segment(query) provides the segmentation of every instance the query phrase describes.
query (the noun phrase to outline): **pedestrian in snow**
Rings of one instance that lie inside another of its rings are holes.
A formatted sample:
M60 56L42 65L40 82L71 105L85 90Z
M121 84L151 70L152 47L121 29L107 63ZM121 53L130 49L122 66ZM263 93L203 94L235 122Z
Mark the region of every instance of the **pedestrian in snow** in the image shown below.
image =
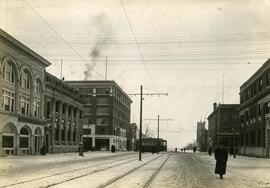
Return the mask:
M79 156L80 156L84 157L83 150L83 149L82 145L79 145Z
M111 147L111 152L114 153L115 151L115 146L113 144Z
M208 153L211 157L212 153L212 149L211 145L208 149Z
M197 148L194 146L193 149L193 153L195 153Z
M42 155L46 155L47 151L47 149L45 144L44 142L40 150L40 154Z
M219 144L221 145L219 147L215 149L215 155L216 163L215 170L215 174L219 174L220 175L220 179L223 179L223 175L226 174L226 169L228 157L228 153L226 149L225 149L223 144Z

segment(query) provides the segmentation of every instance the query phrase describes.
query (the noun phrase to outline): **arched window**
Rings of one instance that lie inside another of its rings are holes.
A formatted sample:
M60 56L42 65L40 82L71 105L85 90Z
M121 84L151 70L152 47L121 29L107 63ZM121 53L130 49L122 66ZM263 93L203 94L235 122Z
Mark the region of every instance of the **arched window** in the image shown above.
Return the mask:
M28 131L24 126L22 129L21 127L20 134L20 145L19 143L20 148L29 148L29 139L30 135Z
M3 76L4 80L9 81L7 82L15 83L15 73L14 68L11 62L6 62L8 63L4 64L4 69L3 74L4 72Z
M5 148L14 148L14 140L15 132L13 128L9 125L6 125L3 130L2 143L2 147Z
M24 88L29 90L30 88L30 76L28 72L26 71L28 70L23 70L23 71L20 77L20 83L23 89Z

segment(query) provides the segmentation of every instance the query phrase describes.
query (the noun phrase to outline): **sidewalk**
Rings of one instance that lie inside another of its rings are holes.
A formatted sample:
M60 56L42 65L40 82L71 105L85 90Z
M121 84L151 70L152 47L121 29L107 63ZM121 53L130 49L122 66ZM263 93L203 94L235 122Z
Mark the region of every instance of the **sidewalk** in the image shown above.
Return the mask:
M3 174L8 171L12 171L16 169L30 168L33 167L51 165L59 163L71 163L77 161L87 160L92 159L109 156L118 156L134 153L136 152L120 152L112 153L109 151L96 151L92 152L91 151L87 152L83 152L85 157L80 157L78 153L63 153L55 154L39 155L17 156L0 157L0 175Z
M234 177L242 181L250 183L250 187L260 187L264 186L266 187L270 187L270 159L266 158L258 158L254 157L242 156L237 155L235 159L233 155L229 155L227 165L227 172L224 178L229 177ZM199 160L203 161L208 163L209 170L212 170L214 173L215 164L216 162L213 153L211 157L206 153L197 153Z

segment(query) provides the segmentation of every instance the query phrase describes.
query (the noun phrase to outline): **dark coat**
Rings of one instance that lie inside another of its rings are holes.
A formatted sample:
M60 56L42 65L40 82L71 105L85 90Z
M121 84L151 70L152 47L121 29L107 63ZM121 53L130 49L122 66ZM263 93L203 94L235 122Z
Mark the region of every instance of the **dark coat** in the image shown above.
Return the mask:
M226 169L228 157L228 153L226 149L225 148L221 149L222 148L219 148L215 149L215 157L216 161L215 172L217 174L226 174Z

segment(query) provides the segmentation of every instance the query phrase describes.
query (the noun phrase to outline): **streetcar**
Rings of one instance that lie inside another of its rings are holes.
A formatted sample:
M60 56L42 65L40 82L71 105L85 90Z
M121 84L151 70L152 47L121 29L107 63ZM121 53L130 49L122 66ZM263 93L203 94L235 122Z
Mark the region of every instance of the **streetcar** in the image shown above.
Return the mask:
M163 151L167 151L167 141L161 138L157 139L158 138L153 138L149 137L151 138L142 138L141 141L141 148L142 146L141 151L144 152L148 152L157 153ZM139 140L137 140L136 145L136 150L139 150Z

